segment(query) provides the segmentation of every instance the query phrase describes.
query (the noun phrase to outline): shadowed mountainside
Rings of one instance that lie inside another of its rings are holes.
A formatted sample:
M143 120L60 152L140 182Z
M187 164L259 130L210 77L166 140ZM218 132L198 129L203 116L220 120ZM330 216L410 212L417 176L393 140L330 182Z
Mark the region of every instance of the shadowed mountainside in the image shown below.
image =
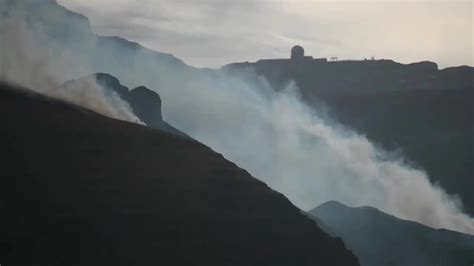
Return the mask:
M427 266L439 265L448 266L471 266L474 262L474 236L459 233L442 229L438 230L413 222L399 219L371 207L364 207L352 208L331 200L308 212L323 229L331 235L341 237L348 246L356 255L363 266L391 265L396 266L408 265Z
M193 140L134 124L108 118L79 107L30 92L17 90L5 85L0 86L0 109L2 116L1 158L3 163L0 184L0 260L7 265L89 265L158 265L358 265L357 259L346 249L341 239L334 239L319 229L315 222L305 216L284 197L207 147Z

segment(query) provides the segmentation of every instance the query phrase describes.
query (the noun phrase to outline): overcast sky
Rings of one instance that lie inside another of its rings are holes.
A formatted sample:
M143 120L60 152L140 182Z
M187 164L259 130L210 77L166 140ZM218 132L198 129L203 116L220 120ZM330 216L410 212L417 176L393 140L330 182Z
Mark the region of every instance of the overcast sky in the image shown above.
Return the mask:
M191 65L201 67L219 67L230 62L253 61L264 58L287 58L292 45L299 44L305 48L306 54L316 57L329 57L336 56L341 59L387 58L406 63L425 60L435 61L442 67L461 65L474 65L474 32L473 25L474 1L428 0L423 1L411 0L390 1L386 0L345 1L289 0L58 0L58 2L72 10L88 16L95 32L102 35L116 35L138 42L151 49L172 54Z

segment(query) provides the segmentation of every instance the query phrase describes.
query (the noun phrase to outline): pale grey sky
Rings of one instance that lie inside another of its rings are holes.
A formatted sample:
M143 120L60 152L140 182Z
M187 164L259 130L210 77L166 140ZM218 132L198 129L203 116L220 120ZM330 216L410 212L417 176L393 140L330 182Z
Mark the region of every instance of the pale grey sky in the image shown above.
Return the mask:
M151 49L172 54L191 65L201 67L219 67L227 63L243 61L254 61L264 58L288 58L291 45L300 44L304 46L307 54L316 57L327 57L336 56L341 59L387 58L406 63L425 60L435 61L442 67L461 65L474 65L474 35L473 22L474 0L453 1L449 0L400 0L396 1L382 0L334 0L330 1L306 0L58 0L58 2L72 10L88 16L95 32L104 35L117 35L138 42Z

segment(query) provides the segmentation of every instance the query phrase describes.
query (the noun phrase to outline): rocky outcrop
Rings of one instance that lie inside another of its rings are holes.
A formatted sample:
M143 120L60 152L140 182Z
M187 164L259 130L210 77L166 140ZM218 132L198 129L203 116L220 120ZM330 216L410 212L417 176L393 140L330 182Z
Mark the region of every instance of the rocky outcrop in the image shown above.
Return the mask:
M68 81L61 87L68 88L80 87L79 85L91 82L98 85L107 92L114 92L123 100L128 103L134 114L138 118L149 127L159 129L171 133L186 136L186 134L173 127L163 120L161 109L161 98L157 93L143 86L140 86L131 90L120 83L119 79L107 73L98 73L91 76Z
M139 117L140 117L142 121L146 121L147 125L153 127L159 128L163 122L161 110L161 99L159 95L155 92L143 86L140 86L131 90L128 95L127 100L132 108L134 113Z

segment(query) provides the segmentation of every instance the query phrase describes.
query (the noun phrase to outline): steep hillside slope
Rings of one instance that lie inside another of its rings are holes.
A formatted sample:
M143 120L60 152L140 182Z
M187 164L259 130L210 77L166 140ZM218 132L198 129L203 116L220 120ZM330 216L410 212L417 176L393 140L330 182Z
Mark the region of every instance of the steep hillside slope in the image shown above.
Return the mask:
M341 237L359 258L362 266L392 265L397 266L407 265L428 266L436 265L451 266L471 266L474 262L474 236L446 230L438 230L413 222L399 219L371 207L352 208L331 200L308 212L317 221L323 225L325 230L335 236Z
M345 248L341 240L334 239L319 229L316 224L305 216L284 197L205 146L193 140L137 125L104 117L82 108L27 92L22 92L1 84L0 93L0 111L2 118L2 134L0 138L2 166L0 184L0 261L8 265L159 265L358 265L357 259Z

